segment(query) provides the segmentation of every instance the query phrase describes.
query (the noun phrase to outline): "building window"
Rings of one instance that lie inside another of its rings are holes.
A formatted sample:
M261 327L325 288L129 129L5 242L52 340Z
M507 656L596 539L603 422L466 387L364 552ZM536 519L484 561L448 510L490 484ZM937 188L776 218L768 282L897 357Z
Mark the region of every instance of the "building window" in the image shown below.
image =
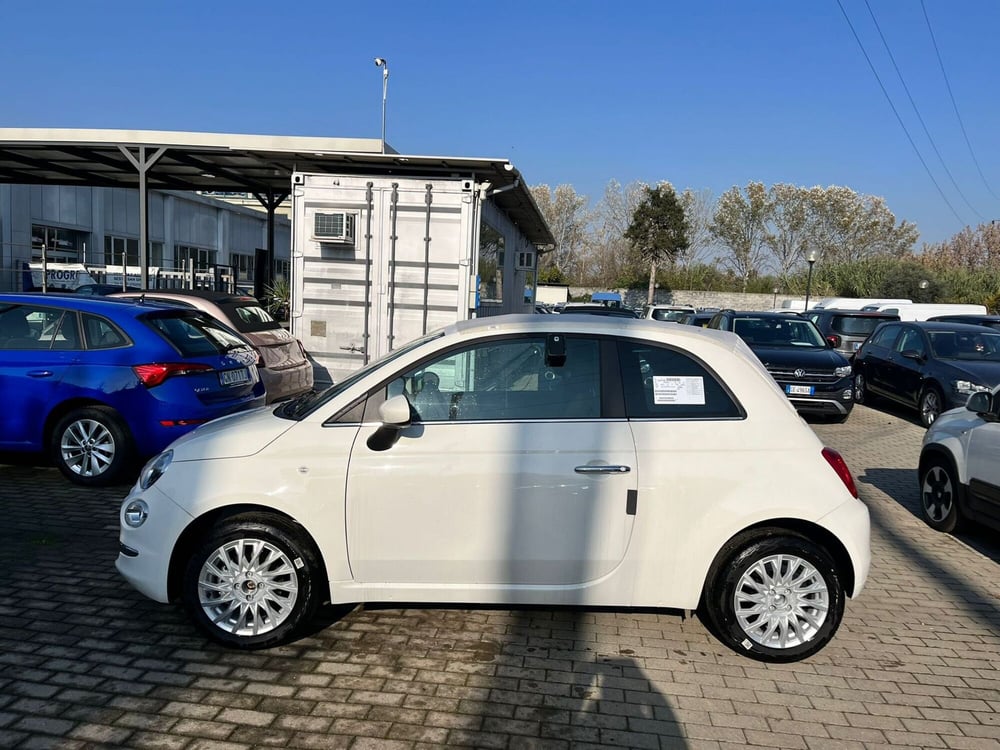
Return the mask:
M288 260L278 259L274 261L274 272L275 280L290 280L290 261Z
M230 259L237 281L248 281L252 282L254 277L255 259L253 255L231 253Z
M483 221L480 230L479 263L479 288L480 302L502 302L503 294L503 268L505 260L504 243L504 236Z
M193 262L194 268L203 270L208 269L216 264L216 257L217 251L213 249L208 249L182 245L175 245L174 251L175 259L175 268L182 270L186 269L190 258Z
M43 247L47 260L57 262L81 262L81 249L85 247L89 235L83 232L42 225L32 224L32 260L41 260Z

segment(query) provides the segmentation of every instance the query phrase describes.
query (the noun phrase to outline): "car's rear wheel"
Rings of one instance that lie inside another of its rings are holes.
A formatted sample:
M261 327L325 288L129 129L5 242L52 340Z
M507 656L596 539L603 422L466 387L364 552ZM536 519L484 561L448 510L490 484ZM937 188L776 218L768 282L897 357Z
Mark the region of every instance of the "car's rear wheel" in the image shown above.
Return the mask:
M72 411L60 420L52 434L51 453L54 462L64 475L74 483L91 486L107 485L118 481L131 462L134 449L127 426L113 409L102 406L91 406Z
M318 558L311 545L291 523L279 517L265 514L254 514L230 518L212 528L188 562L183 580L183 597L186 608L198 626L212 638L227 645L244 649L267 648L290 640L314 615L319 601L317 576L321 573Z
M919 409L921 422L924 427L930 427L940 415L943 409L943 398L940 391L934 386L927 386L922 393L919 400Z
M734 541L721 555L713 569L702 605L712 630L728 646L737 652L764 662L791 662L806 658L821 650L834 635L842 619L844 608L844 594L838 571L830 554L822 547L804 537L785 531L757 535Z
M959 505L959 497L960 487L953 467L945 458L934 455L921 470L920 483L922 517L930 527L941 532L950 533L959 528L962 520Z

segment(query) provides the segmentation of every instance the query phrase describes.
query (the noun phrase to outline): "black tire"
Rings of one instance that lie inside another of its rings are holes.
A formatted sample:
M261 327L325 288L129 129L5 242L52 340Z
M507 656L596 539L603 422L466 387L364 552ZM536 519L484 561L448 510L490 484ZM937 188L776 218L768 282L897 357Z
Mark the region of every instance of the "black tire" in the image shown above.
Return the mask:
M933 455L921 468L919 480L921 514L926 523L935 530L946 533L952 533L961 527L963 521L960 506L960 497L962 490L951 462L941 456Z
M58 422L51 436L50 452L53 462L70 481L84 486L100 486L109 485L119 481L126 470L132 466L135 449L130 432L121 417L111 408L102 406L91 406L72 411Z
M854 400L855 404L861 404L870 403L872 399L871 394L868 392L867 385L864 374L859 372L854 376Z
M921 424L928 429L940 415L944 407L943 397L939 389L935 386L926 386L921 394L918 403Z
M835 634L843 617L845 599L839 573L831 556L825 549L806 538L790 532L771 530L732 541L718 558L707 583L702 609L710 628L723 643L736 652L762 662L783 663L805 659L821 650Z
M182 591L184 605L195 623L211 638L228 646L246 650L268 648L291 640L314 616L319 603L319 579L321 565L312 545L292 523L279 517L263 514L248 514L223 520L210 530L190 558L185 568Z

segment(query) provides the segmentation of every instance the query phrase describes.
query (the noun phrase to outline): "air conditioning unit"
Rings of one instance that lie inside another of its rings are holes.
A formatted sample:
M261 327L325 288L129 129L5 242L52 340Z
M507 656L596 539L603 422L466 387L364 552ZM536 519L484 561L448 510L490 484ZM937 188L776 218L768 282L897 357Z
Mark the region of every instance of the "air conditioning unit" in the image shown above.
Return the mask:
M536 256L535 252L529 251L520 251L516 253L515 262L515 270L534 270Z
M314 216L314 225L313 240L320 242L353 243L355 239L355 214L343 212L320 213L316 212Z

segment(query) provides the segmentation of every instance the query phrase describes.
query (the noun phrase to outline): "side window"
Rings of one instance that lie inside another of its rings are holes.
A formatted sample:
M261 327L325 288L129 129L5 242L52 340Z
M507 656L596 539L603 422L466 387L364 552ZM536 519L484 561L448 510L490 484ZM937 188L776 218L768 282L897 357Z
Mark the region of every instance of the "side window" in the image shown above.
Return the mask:
M887 325L876 331L870 339L872 345L892 349L902 329L902 326L896 325Z
M78 349L78 343L75 314L60 309L31 305L17 305L0 309L0 349Z
M108 349L127 345L128 341L120 331L107 319L96 315L84 313L82 317L84 330L88 349Z
M895 349L900 352L909 351L915 351L921 355L925 354L925 346L920 332L914 328L907 328L900 337L896 344Z
M625 396L627 415L630 419L702 419L739 418L743 416L742 410L714 373L697 360L684 352L643 342L621 341L619 345L619 357Z
M546 358L547 342L545 337L480 342L471 347L455 351L407 372L387 385L387 397L402 393L407 396L418 420L424 422L468 420L574 419L598 418L601 412L600 389L600 348L597 339L566 337L565 359Z

